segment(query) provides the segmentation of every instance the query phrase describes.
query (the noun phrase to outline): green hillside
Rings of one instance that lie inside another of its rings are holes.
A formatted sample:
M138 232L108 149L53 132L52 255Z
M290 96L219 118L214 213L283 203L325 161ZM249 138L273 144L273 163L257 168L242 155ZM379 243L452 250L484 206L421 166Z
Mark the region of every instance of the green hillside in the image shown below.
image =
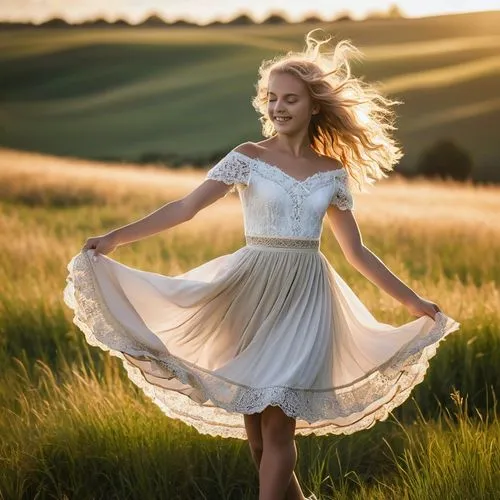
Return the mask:
M242 141L260 138L260 126L251 104L258 65L262 59L290 49L301 49L305 32L317 26L301 25L197 28L22 29L0 32L0 146L88 158L109 158L137 161L147 155L175 155L184 160L208 160ZM337 39L348 38L366 53L365 60L354 65L355 73L369 81L382 81L390 96L405 101L397 108L399 129L396 134L406 153L400 169L412 169L416 158L422 149L441 138L451 138L471 153L477 165L476 178L500 180L500 144L498 130L500 119L500 56L500 11L419 19L380 20L326 24L321 26Z

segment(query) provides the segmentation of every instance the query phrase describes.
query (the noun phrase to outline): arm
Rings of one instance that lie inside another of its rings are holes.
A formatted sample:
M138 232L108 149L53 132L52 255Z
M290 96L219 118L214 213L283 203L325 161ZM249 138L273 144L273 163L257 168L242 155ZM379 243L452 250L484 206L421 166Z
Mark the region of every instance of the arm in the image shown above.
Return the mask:
M441 310L436 304L425 300L393 274L377 256L363 244L358 225L351 210L342 210L331 204L327 210L328 221L345 257L350 264L373 283L407 307L409 311L418 316L426 314L433 318L435 313Z
M118 246L142 239L192 219L199 211L225 195L231 186L211 179L205 179L204 182L183 198L167 203L155 211L139 220L113 230L104 235L88 239L82 250L95 249L94 256L98 253L105 254L110 253Z
M235 183L248 183L249 168L248 161L235 158L231 151L213 167L208 171L204 182L188 195L182 199L169 203L141 220L115 230L110 233L112 238L118 245L141 239L191 219L202 209L211 204L231 191ZM250 156L255 155L255 143L247 142L236 147L234 151Z
M218 199L228 194L236 184L248 184L250 172L250 164L245 156L241 159L235 152L231 151L206 173L203 183L186 196L182 198L166 204L154 212L139 220L114 230L102 236L88 239L82 250L94 249L94 258L99 253L106 254L112 251L117 246L147 237L191 219L203 208L213 203ZM246 147L244 143L239 148Z
M139 240L175 226L192 219L199 211L211 204L223 196L229 190L230 186L210 179L208 179L183 198L170 202L164 205L157 210L137 221L114 230L110 233L114 239L117 245L120 245Z

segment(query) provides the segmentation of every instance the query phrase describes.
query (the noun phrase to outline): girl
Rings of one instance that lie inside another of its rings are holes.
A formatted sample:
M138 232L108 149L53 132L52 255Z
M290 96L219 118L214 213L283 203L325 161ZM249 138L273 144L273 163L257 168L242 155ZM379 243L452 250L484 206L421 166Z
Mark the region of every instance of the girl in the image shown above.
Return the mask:
M443 313L435 303L422 297L396 277L363 243L353 212L353 186L360 190L386 175L403 155L390 135L393 103L367 84L351 76L348 56L358 51L349 41L340 41L330 53L309 32L305 51L262 62L254 105L261 117L265 139L257 143L247 142L235 148L209 171L204 182L183 198L170 202L142 219L86 241L80 253L71 259L65 294L66 303L76 311L74 321L86 335L87 341L121 358L129 376L169 417L181 419L202 433L247 439L259 474L259 500L305 499L294 473L297 456L294 434L348 434L370 427L407 399L413 387L421 381L440 341L460 324ZM177 276L166 276L130 268L106 256L118 246L142 239L193 218L203 208L237 189L244 211L245 246ZM329 263L318 247L325 213L347 261L371 281L405 305L416 319L399 327L378 322Z

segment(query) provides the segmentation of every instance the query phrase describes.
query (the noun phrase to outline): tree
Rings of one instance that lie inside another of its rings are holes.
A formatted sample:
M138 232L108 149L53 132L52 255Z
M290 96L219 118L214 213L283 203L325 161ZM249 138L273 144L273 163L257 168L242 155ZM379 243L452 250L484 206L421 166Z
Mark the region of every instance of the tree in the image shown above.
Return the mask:
M473 161L469 153L455 144L452 140L446 139L441 139L425 150L421 154L417 163L417 172L428 177L439 177L443 178L450 177L453 179L463 181L470 177L473 169Z
M344 10L340 12L339 12L336 17L331 21L334 22L338 22L351 21L353 20L349 12L350 11Z
M265 25L269 25L269 24L273 25L282 24L287 24L287 21L284 16L283 16L278 13L271 13L261 24Z
M70 26L70 25L65 19L61 18L53 18L41 24L41 26L45 27L56 28L66 28Z
M125 19L116 19L118 20L114 21L113 25L119 27L129 27L132 25Z
M181 19L179 19L171 23L171 26L174 27L178 28L191 27L199 27L199 25L195 23Z
M306 24L320 24L325 22L324 20L317 16L313 15L306 17L301 21L301 23Z
M165 27L167 24L164 18L160 15L156 13L152 13L145 19L140 23L140 26L145 27Z
M77 25L78 27L93 28L108 28L112 25L107 20L100 18L98 19L87 20L82 22Z
M405 16L404 15L400 7L396 4L391 4L388 9L387 12L387 17L390 18L402 18Z
M248 15L246 14L242 14L238 16L227 22L227 25L236 25L234 26L250 25L255 24L254 20Z
M203 26L208 27L215 27L222 26L225 24L219 20L215 20L205 25L201 25Z

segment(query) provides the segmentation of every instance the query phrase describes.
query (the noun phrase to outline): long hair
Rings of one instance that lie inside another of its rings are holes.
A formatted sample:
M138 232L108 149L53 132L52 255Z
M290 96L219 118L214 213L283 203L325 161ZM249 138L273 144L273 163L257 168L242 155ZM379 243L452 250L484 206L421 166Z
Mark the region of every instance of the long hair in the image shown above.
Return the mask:
M352 75L349 60L352 55L358 58L364 54L347 40L342 40L336 44L333 50L326 48L332 37L325 40L318 40L313 37L314 30L306 34L306 49L302 52L290 52L262 62L259 69L259 77L256 86L256 94L252 101L253 106L261 116L262 132L266 138L277 134L267 112L268 97L267 90L270 73L274 71L284 72L300 78L306 85L313 101L320 106L319 114L312 116L309 128L309 137L312 147L317 153L339 160L357 184L359 191L364 191L366 186L388 175L403 155L401 148L390 134L394 129L395 113L390 107L403 102L389 99L373 86Z

